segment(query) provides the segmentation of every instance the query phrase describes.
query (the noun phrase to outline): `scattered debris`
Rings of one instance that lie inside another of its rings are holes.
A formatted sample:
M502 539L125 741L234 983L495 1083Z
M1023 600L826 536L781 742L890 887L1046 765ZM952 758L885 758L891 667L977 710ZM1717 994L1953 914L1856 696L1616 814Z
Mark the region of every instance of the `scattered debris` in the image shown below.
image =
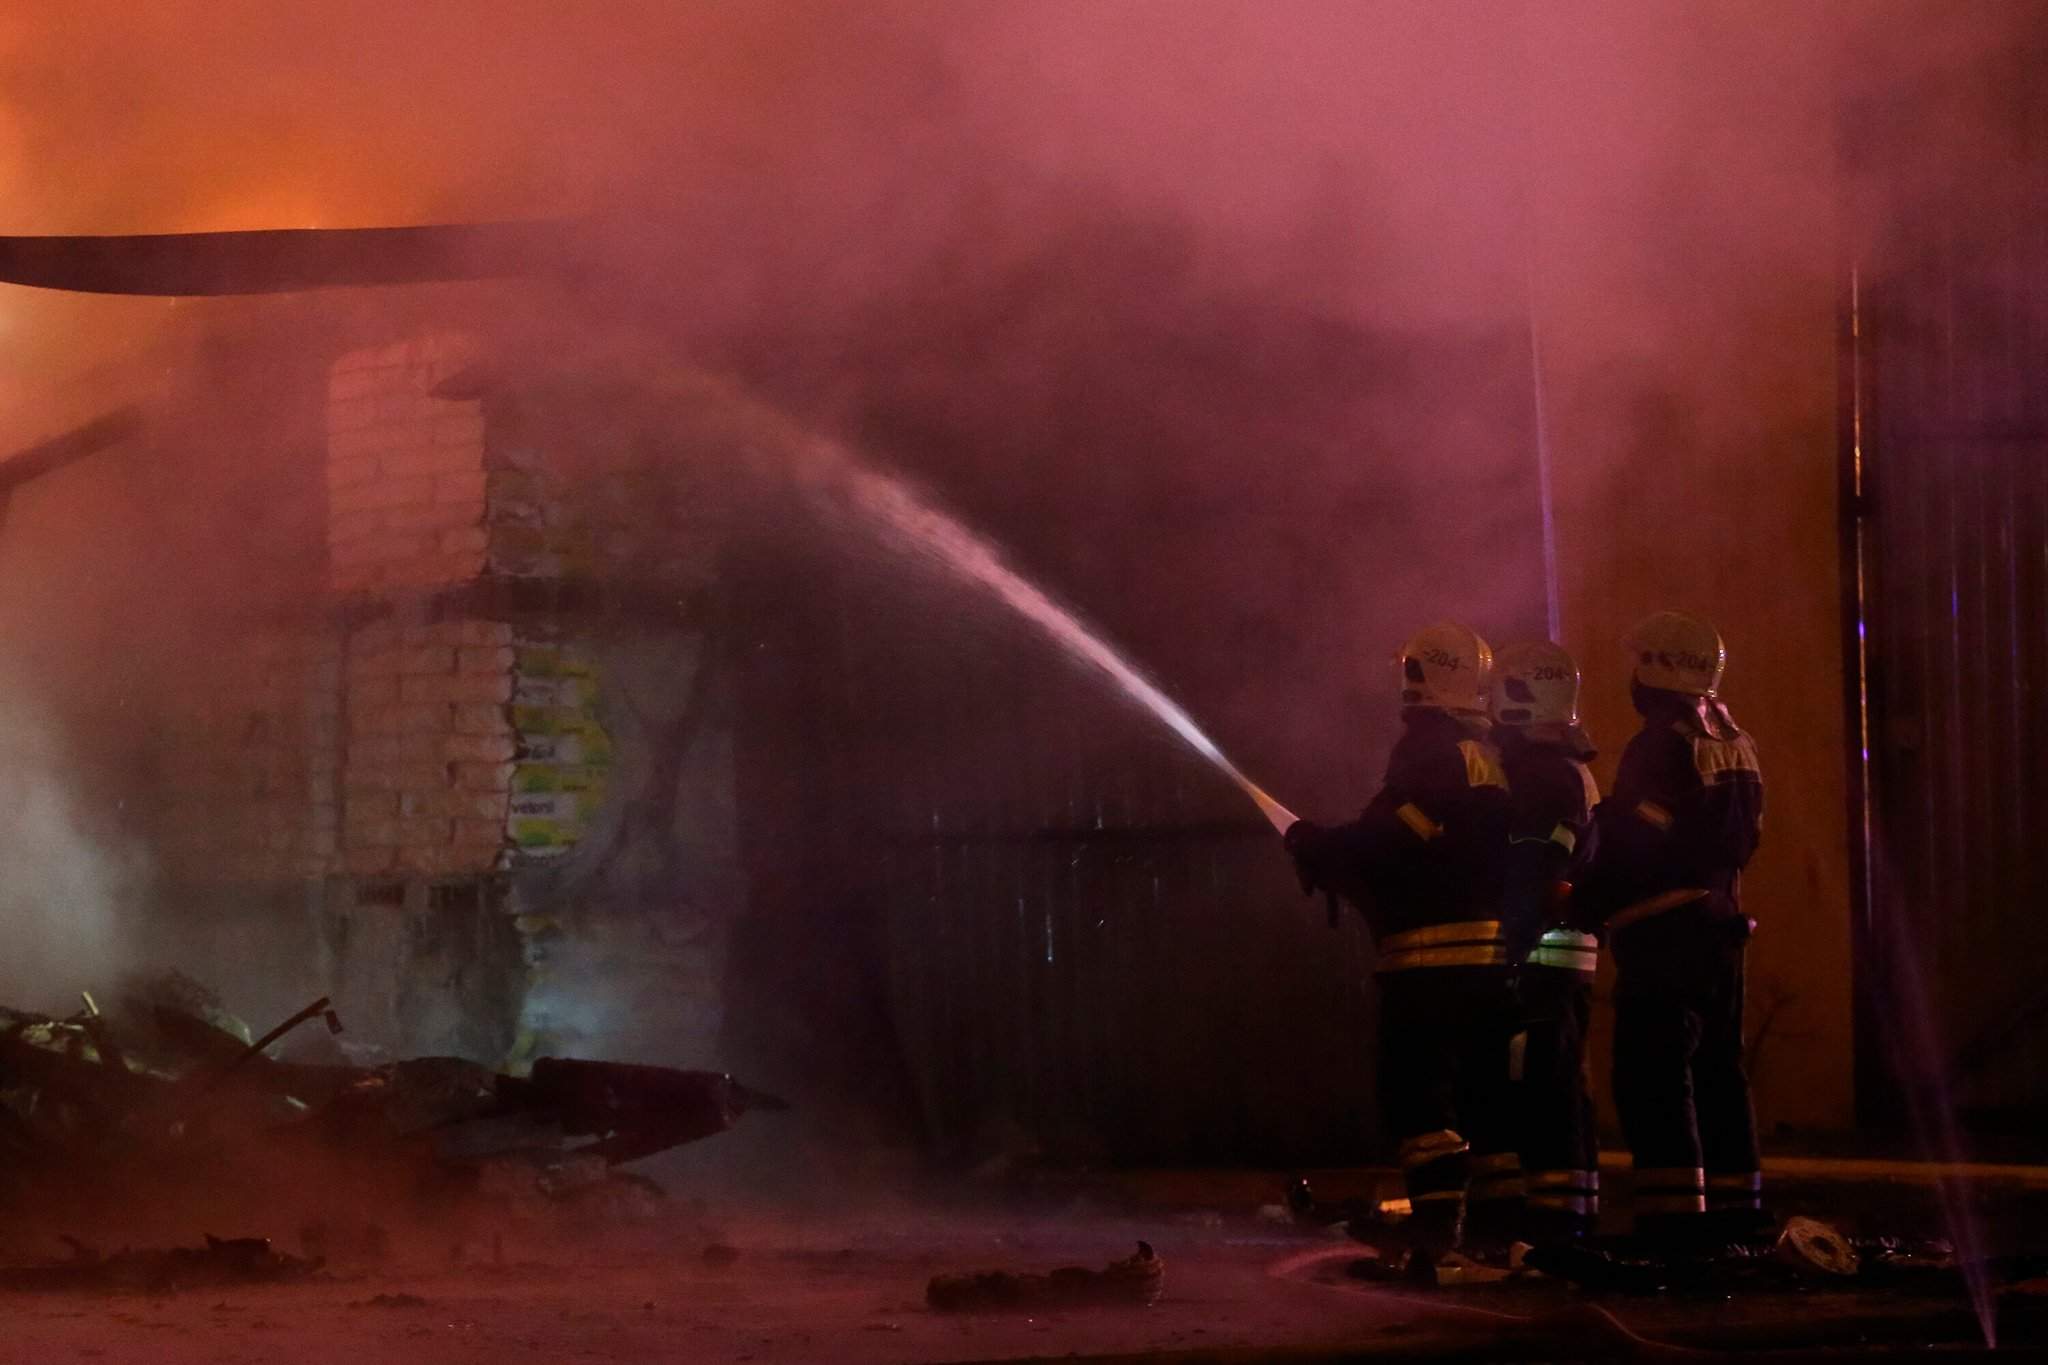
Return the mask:
M321 1269L322 1261L275 1252L267 1238L218 1238L207 1234L204 1247L136 1250L125 1249L108 1257L71 1238L73 1253L69 1259L37 1265L0 1268L0 1289L28 1291L129 1290L163 1293L233 1283L273 1283L307 1278Z
M1522 1273L1522 1256L1516 1253L1510 1265L1493 1265L1457 1252L1448 1253L1433 1261L1420 1258L1412 1251L1403 1250L1389 1254L1376 1254L1349 1261L1344 1270L1350 1278L1382 1283L1396 1283L1443 1288L1495 1284Z
M536 1202L575 1203L591 1214L659 1214L663 1192L650 1181L611 1168L724 1131L753 1109L788 1109L786 1101L748 1088L722 1073L577 1059L539 1058L522 1077L458 1058L424 1057L373 1066L279 1061L267 1050L301 1024L322 1018L331 1034L342 1027L326 998L315 1000L260 1037L224 1011L211 991L173 974L125 983L114 1012L103 1014L89 993L77 1014L62 1018L0 1007L0 1198L29 1191L108 1191L114 1182L213 1181L247 1191L268 1171L283 1188L302 1187L308 1157L416 1192L475 1192ZM306 1237L309 1252L371 1258L382 1253L376 1238L319 1229Z
M1907 1290L1920 1287L1943 1293L1954 1286L1959 1269L1950 1245L1941 1241L1851 1237L1819 1220L1795 1216L1772 1240L1678 1251L1620 1236L1538 1247L1526 1253L1528 1267L1585 1288L1632 1294L1652 1294L1667 1291L1720 1293L1740 1289L1799 1289L1825 1281L1850 1281L1862 1287ZM2017 1262L1991 1262L1985 1268L1991 1279L2006 1282L2024 1277Z
M1860 1259L1857 1249L1847 1236L1826 1224L1812 1218L1795 1216L1789 1219L1780 1233L1774 1248L1779 1258L1796 1272L1815 1272L1830 1276L1853 1277L1859 1272Z
M999 1270L935 1276L927 1286L926 1301L934 1310L949 1312L991 1312L1117 1305L1146 1307L1158 1301L1163 1285L1163 1261L1148 1243L1140 1241L1135 1254L1097 1271L1068 1266L1043 1274Z
M383 1226L373 1223L340 1223L323 1220L302 1225L299 1234L301 1251L307 1256L321 1259L331 1265L347 1263L380 1262L388 1259L391 1251L390 1233Z
M1288 1186L1284 1197L1287 1214L1299 1226L1341 1230L1354 1240L1370 1243L1382 1237L1387 1229L1406 1220L1412 1213L1410 1201L1404 1196L1377 1198L1350 1198L1334 1201L1319 1200L1306 1178L1297 1178Z

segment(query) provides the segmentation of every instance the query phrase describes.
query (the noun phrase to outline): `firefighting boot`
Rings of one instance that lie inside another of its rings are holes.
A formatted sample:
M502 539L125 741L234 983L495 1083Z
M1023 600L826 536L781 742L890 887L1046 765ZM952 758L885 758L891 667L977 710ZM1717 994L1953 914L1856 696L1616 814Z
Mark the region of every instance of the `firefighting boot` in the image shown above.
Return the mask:
M1462 1234L1463 1204L1461 1191L1414 1199L1412 1214L1403 1228L1412 1253L1410 1268L1420 1275L1424 1266L1432 1266L1458 1247Z
M1761 1172L1754 1170L1736 1172L1709 1172L1706 1177L1707 1216L1715 1238L1726 1244L1753 1246L1767 1244L1775 1239L1778 1229L1777 1221L1763 1205Z
M1470 1171L1463 1233L1459 1247L1468 1254L1489 1262L1504 1258L1509 1247L1525 1237L1525 1191L1519 1156L1514 1152L1475 1154L1470 1159Z

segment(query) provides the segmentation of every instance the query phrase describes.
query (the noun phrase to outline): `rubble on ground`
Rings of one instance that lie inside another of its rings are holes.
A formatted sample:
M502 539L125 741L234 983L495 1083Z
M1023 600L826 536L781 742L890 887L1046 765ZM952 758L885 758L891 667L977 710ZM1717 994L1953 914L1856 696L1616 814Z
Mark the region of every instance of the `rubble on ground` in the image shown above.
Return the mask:
M265 1284L304 1279L319 1271L323 1263L318 1258L302 1258L275 1251L265 1238L219 1238L208 1235L203 1246L137 1250L125 1249L107 1256L73 1240L73 1255L61 1261L0 1268L0 1291L137 1291L157 1294L234 1284Z
M935 1310L949 1312L991 1312L1034 1311L1112 1305L1145 1307L1157 1302L1163 1286L1163 1261L1149 1244L1141 1241L1132 1256L1110 1263L1099 1271L1069 1266L1042 1273L995 1270L933 1276L927 1287L926 1302Z
M257 1038L203 988L175 974L129 988L107 1013L87 994L80 1011L64 1018L0 1006L0 1203L29 1195L161 1187L255 1189L269 1171L281 1186L303 1181L308 1167L334 1173L337 1192L376 1188L426 1195L482 1193L519 1202L565 1202L587 1209L647 1210L660 1199L659 1186L614 1167L725 1131L751 1110L789 1107L719 1072L542 1056L521 1076L453 1056L412 1058L375 1065L277 1061L268 1050L288 1033L317 1018L336 1034L343 1027L326 999L317 1000Z
M1818 1220L1795 1216L1770 1239L1675 1250L1627 1237L1605 1237L1533 1248L1524 1258L1528 1267L1586 1289L1633 1294L1803 1288L1828 1283L1894 1288L1947 1286L1957 1281L1961 1272L1950 1244L1933 1239L1853 1238Z

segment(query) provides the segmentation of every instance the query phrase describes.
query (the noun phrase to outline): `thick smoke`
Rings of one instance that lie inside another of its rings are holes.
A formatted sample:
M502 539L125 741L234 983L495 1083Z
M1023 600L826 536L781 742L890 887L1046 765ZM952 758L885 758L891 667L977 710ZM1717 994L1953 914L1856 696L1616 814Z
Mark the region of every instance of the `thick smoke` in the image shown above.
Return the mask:
M1999 40L2022 6L1576 0L1567 4L1207 0L723 4L458 0L407 9L259 0L24 0L0 18L0 231L126 232L588 215L595 245L533 313L650 331L934 488L1161 677L1255 778L1307 813L1336 813L1368 788L1391 724L1384 660L1410 627L1460 616L1498 637L1543 629L1534 452L1539 395L1548 425L1566 640L1587 664L1594 731L1613 746L1632 724L1613 674L1612 642L1631 616L1667 604L1735 614L1732 693L1749 723L1835 773L1840 688L1779 640L1827 638L1836 593L1819 579L1759 601L1728 560L1793 554L1835 492L1830 436L1841 101L1967 61ZM0 299L0 447L24 443L161 374L160 339L246 322L242 304L86 299L13 290ZM37 665L42 684L85 676L107 637L84 630ZM171 599L217 604L236 567L224 547L171 573L209 586ZM21 616L72 600L46 577L0 585ZM1704 496L1768 474L1770 496ZM203 441L223 455L247 444L216 428ZM348 308L423 308L371 293Z
M52 710L36 695L21 669L0 663L0 691L8 699L0 709L0 754L4 754L6 781L0 792L0 911L7 946L0 958L0 1002L67 1014L80 1007L79 991L105 989L133 964L126 947L134 928L133 916L148 888L148 862L141 849L94 816L92 800L79 786L79 756L64 744Z

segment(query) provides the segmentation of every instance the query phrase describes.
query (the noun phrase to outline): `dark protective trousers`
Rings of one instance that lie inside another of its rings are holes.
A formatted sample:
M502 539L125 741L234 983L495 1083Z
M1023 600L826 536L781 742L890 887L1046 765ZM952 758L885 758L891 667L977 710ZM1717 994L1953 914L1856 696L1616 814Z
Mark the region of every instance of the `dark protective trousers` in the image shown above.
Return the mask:
M1522 1165L1527 1191L1527 1230L1538 1239L1578 1237L1590 1231L1597 1220L1599 1192L1597 1120L1587 1081L1587 1041L1592 1009L1592 983L1575 972L1529 967L1522 972L1523 1034L1519 1096Z
M1378 1087L1384 1122L1396 1141L1411 1208L1410 1239L1418 1253L1437 1256L1457 1246L1462 1234L1469 1186L1475 1210L1488 1221L1510 1222L1520 1211L1521 1184L1515 1117L1508 1077L1508 1044L1518 1019L1504 970L1498 968L1446 967L1385 972L1379 978Z
M1612 942L1617 968L1613 1078L1617 1108L1633 1160L1635 1228L1642 1235L1676 1240L1717 1239L1754 1225L1762 1217L1759 1154L1749 1087L1743 1064L1744 949L1736 918L1686 906L1617 931ZM1711 1221L1703 1217L1711 1207L1724 1216Z

